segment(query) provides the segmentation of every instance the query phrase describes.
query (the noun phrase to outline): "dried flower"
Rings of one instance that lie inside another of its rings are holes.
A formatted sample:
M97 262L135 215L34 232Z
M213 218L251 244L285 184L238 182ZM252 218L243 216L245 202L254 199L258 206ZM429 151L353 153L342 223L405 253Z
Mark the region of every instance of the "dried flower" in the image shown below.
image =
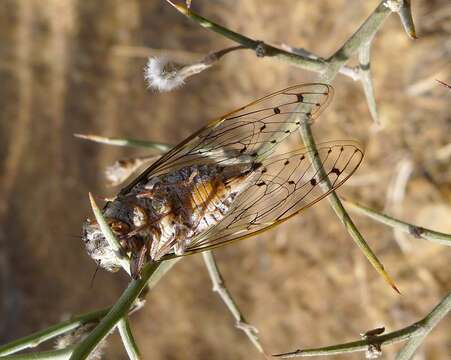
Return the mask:
M144 69L144 75L149 87L162 92L173 90L181 86L185 83L185 79L206 70L228 53L238 50L245 49L245 47L239 45L222 49L218 51L210 53L198 62L191 64L183 64L172 61L165 57L150 57Z
M180 87L185 83L185 79L191 76L199 73L213 65L201 61L201 62L189 65L181 64L171 61L164 57L156 58L158 57L150 57L144 70L144 75L149 87L162 92L170 91Z
M57 338L54 347L56 349L64 349L68 347L73 346L81 341L86 337L96 324L87 324L77 328L73 331L63 335ZM102 341L98 343L94 350L92 351L88 357L88 360L101 360L103 353L103 351L107 344L106 336Z
M128 179L142 164L147 162L155 158L160 157L158 156L150 158L135 158L131 159L119 160L105 169L105 176L107 180L111 186L115 186L119 185Z

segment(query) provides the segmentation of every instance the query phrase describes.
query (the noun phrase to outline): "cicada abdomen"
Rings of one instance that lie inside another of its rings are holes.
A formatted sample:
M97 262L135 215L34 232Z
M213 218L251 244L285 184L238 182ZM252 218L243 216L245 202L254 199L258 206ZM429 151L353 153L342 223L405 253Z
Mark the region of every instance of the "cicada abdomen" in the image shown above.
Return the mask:
M132 275L136 277L147 260L156 261L170 257L189 254L219 246L263 232L287 220L327 195L321 189L321 184L328 182L329 192L342 184L357 168L363 158L363 151L357 143L350 141L338 141L321 144L316 150L302 148L279 154L277 145L297 129L303 121L312 121L328 103L332 89L328 85L316 84L294 86L265 97L224 116L195 133L161 157L119 193L115 199L104 206L103 213L111 228L118 238L125 253L132 257ZM108 253L106 242L97 224L88 221L84 227L84 238L89 254L99 261L101 266L111 270L119 266ZM312 156L322 165L321 170L312 166Z

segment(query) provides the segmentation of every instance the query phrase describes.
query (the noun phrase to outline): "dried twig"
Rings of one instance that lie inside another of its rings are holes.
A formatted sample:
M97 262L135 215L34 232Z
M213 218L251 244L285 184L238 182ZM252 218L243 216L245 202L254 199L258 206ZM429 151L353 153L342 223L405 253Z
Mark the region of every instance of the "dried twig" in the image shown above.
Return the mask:
M387 192L387 203L385 207L385 211L390 210L397 216L401 216L407 185L414 169L414 163L410 157L405 157L400 160L396 167L395 175L389 185ZM403 233L396 228L394 228L394 237L400 248L403 252L407 252L411 250L410 244L405 237Z
M224 281L220 273L212 251L204 251L202 254L213 285L213 291L218 293L218 294L232 314L236 321L236 327L244 332L253 344L261 353L265 353L258 339L258 330L253 326L247 323L245 319L224 283Z

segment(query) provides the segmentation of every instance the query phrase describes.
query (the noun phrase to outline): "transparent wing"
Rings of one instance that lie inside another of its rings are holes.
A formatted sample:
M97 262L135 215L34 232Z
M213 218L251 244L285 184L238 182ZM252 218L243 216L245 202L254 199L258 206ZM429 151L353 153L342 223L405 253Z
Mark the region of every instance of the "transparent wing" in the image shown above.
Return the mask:
M192 253L221 246L227 243L249 237L265 231L285 221L319 201L341 185L352 175L362 161L363 151L358 143L351 141L334 141L318 145L318 152L313 152L307 148L302 148L282 154L271 156L264 160L250 180L250 184L235 200L232 208L222 220L216 225L195 238L187 250L186 254ZM317 157L321 162L324 175L320 175L322 171L316 171L311 162L309 156ZM331 184L331 191L323 188L327 181Z
M130 184L121 190L120 195L124 195L130 192L135 185L152 177L169 171L173 171L185 166L200 163L213 163L220 164L264 159L269 156L277 145L299 127L302 121L311 121L317 117L327 105L332 97L333 89L329 85L313 83L293 86L264 97L238 109L212 122L186 139L159 159L148 168ZM297 110L298 105L303 105Z

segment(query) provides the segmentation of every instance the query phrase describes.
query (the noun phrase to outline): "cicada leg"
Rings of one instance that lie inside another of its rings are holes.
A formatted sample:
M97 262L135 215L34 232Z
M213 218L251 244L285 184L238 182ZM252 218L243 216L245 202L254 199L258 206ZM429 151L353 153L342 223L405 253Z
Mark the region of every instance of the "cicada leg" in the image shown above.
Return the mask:
M138 252L132 252L132 257L131 261L130 268L131 275L134 280L139 279L141 271L145 264L147 259L148 247L146 243L144 243Z

